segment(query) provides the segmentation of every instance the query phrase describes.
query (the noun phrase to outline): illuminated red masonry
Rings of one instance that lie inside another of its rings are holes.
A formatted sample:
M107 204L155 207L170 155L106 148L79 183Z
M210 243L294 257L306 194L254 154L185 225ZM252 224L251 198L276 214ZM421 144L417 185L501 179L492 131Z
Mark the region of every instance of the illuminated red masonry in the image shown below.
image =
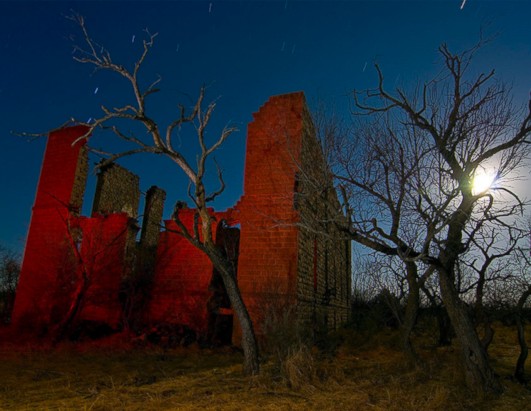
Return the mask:
M73 269L76 264L74 258L69 258L64 251L70 248L67 234L69 222L72 216L79 212L82 200L79 196L75 186L86 184L84 181L76 181L78 170L86 166L80 159L84 150L85 139L73 144L78 138L87 132L86 128L80 126L53 131L49 135L31 219L12 319L14 324L37 333L45 332L56 316L61 316L60 312L64 306L64 298L60 294L61 287L59 283L60 271L67 269Z
M261 325L274 307L295 307L297 303L299 233L300 229L296 224L299 220L299 213L295 206L295 195L297 180L301 165L301 150L304 128L305 101L302 92L272 97L254 116L254 120L248 125L244 182L244 195L236 207L240 212L241 231L238 267L238 283L244 299L258 332Z
M138 177L117 165L113 164L100 169L92 217L79 217L88 165L83 141L76 140L87 132L86 128L78 126L50 132L31 222L12 322L21 329L42 333L61 324L103 323L118 331L122 322L151 329L161 324L187 327L209 342L220 343L238 342L239 332L219 275L206 256L181 236L175 221L165 221L165 230L160 231L165 193L154 186L147 192L140 241L136 242L135 224L139 198ZM350 243L340 236L332 221L344 219L302 92L272 97L256 114L248 129L245 169L244 195L234 207L224 212L211 211L217 220L214 226L216 243L223 247L237 267L238 284L258 334L266 332L270 318L288 313L315 331L334 328L348 319L350 287ZM191 228L195 210L182 207L179 213L182 223ZM120 289L136 290L124 300L119 298Z
M116 214L108 216L96 215L92 218L79 217L86 181L88 162L84 139L77 141L89 130L81 125L52 131L49 135L30 225L11 323L21 332L39 335L51 331L66 321L98 321L116 328L122 317L118 296L119 287L124 271L124 254L130 217L125 214Z
M350 283L350 243L340 236L333 224L325 227L320 222L344 219L328 173L321 146L318 139L302 92L272 97L256 114L248 127L245 168L244 195L235 208L240 212L241 233L238 266L238 283L258 334L266 333L272 318L291 314L290 318L308 326L314 331L332 329L347 321L349 313Z
M126 247L129 234L131 217L125 213L116 213L108 215L96 215L91 218L82 218L80 222L82 237L80 253L81 259L78 269L81 275L86 275L88 280L87 289L83 299L83 303L77 315L76 322L83 322L87 321L99 324L103 323L117 330L123 321L122 309L119 299L119 292L123 277L126 272Z
M318 180L328 177L321 147L316 138L311 118L302 92L272 97L256 114L248 127L245 168L244 195L233 208L224 213L215 213L219 222L224 219L238 231L237 275L239 287L258 334L263 334L272 318L290 312L293 320L298 320L316 329L334 328L348 320L350 291L350 244L329 227L329 235L318 234L320 228L311 227L311 220L343 218L330 178L315 192L306 179ZM230 312L224 309L219 316L209 310L209 304L218 292L213 267L206 257L176 234L163 231L160 242L150 307L151 321L186 324L204 334L213 331L203 326L208 322L224 320ZM186 210L184 217L187 224L191 226L193 210ZM235 321L233 342L239 342L240 332ZM335 215L326 215L331 211L322 205L332 203ZM173 222L166 222L167 226L175 228Z
M215 270L211 262L206 255L182 236L178 234L181 230L173 220L165 220L165 230L161 232L157 252L156 268L153 280L153 286L147 312L148 316L147 321L151 324L181 324L195 330L204 336L208 331L209 312L208 305L215 291L216 281L221 281L215 277ZM216 242L222 240L225 222L233 222L230 212L215 212L211 210L216 219L213 226L214 238ZM179 211L179 219L192 233L195 210L186 208Z

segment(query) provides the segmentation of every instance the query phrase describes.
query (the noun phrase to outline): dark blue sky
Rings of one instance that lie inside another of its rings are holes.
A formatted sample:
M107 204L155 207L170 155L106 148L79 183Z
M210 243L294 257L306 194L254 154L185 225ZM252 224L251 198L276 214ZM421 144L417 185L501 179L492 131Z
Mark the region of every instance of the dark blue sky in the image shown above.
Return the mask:
M140 51L144 27L157 34L156 44L146 64L144 78L147 83L160 75L162 92L150 103L151 114L164 128L179 103L189 104L202 84L209 85L207 99L219 99L209 133L213 136L229 123L240 129L217 154L216 158L224 170L228 188L215 207L222 210L234 204L242 193L246 126L255 111L272 95L303 90L311 107L321 100L347 114L350 90L373 86L375 78L372 63L379 62L390 85L412 85L415 80L431 78L438 70L437 47L444 41L456 52L477 43L481 27L488 34L498 33L497 39L480 53L475 62L478 70L496 69L499 77L513 85L515 100L522 104L531 89L531 1L491 1L467 0L461 10L462 0L386 1L281 1L150 1L84 1L70 2L48 1L0 1L0 243L17 250L23 249L46 139L32 141L11 135L9 131L43 132L57 127L72 117L85 121L100 114L99 105L125 104L131 94L120 78L103 73L94 73L90 67L74 62L72 58L72 39L80 41L78 28L65 17L73 10L84 16L94 39L104 45L118 61L131 65ZM155 183L168 191L166 206L168 214L176 200L185 198L187 183L182 173L169 161L138 157L121 162L140 176L142 191ZM85 202L85 211L90 211L94 182L92 177ZM91 144L106 147L108 140L97 135ZM193 135L182 134L183 148Z

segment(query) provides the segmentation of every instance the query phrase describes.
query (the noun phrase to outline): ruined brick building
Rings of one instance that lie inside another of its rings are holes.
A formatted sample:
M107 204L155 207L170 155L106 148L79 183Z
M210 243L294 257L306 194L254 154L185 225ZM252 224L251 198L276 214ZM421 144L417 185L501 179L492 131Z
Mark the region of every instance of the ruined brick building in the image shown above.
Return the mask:
M146 194L140 236L137 223L140 194L138 177L116 164L100 169L91 217L80 214L88 169L88 158L84 140L72 143L87 131L82 125L54 130L49 135L30 225L12 319L13 326L43 334L61 323L103 323L115 330L134 323L149 326L160 324L181 324L204 336L212 332L212 322L223 323L225 342L238 339L238 326L232 327L232 313L219 276L206 256L178 234L178 226L171 220L162 222L165 192L154 186ZM338 236L333 220L342 217L336 194L327 175L323 156L302 92L272 97L256 114L248 127L243 197L232 208L222 212L212 211L216 218L216 242L222 246L237 265L237 281L259 335L272 310L291 310L301 323L327 330L347 321L351 286L350 273L350 243ZM185 208L178 213L185 224L192 225L194 210Z

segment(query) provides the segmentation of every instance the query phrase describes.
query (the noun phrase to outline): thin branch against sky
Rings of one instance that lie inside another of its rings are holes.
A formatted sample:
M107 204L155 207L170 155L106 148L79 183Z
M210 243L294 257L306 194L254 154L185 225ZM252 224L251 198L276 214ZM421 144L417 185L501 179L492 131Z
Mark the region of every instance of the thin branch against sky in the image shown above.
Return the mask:
M455 2L384 2L364 1L342 2L177 2L131 3L134 7L124 7L124 2L75 2L76 11L83 15L101 43L132 64L141 44L144 27L160 33L143 81L150 84L161 76L161 94L152 100L162 123L174 115L178 103L187 103L201 85L208 84L207 97L219 99L212 120L212 137L229 124L242 130L228 140L215 159L225 171L227 190L214 205L220 209L230 207L242 194L246 126L255 111L272 95L301 90L305 92L309 103L323 99L344 115L349 114L349 94L353 88L363 89L373 83L375 61L384 68L388 79L400 86L411 84L419 78L430 78L435 68L436 48L445 41L455 50L463 49L475 43L485 22L491 22L489 29L502 33L476 61L484 69L496 68L497 75L512 82L515 100L525 102L529 89L530 46L531 30L527 16L531 14L531 2L462 2L459 8ZM115 77L77 65L72 59L72 37L76 37L75 28L64 16L71 13L72 2L0 2L0 34L3 55L9 63L0 66L0 97L3 102L0 145L0 174L9 178L0 179L0 210L4 217L0 231L0 241L19 250L23 248L45 143L44 138L31 142L11 135L10 131L43 132L58 127L71 117L88 122L100 114L100 104L111 102L119 107L128 96ZM140 175L143 189L155 184L168 190L168 205L186 197L186 180L175 180L175 169L162 167L146 173L149 163L136 161L123 164ZM179 136L183 145L188 144L189 137L184 133ZM92 197L90 180L86 199ZM89 210L92 202L87 199L84 210ZM91 142L98 148L98 137Z

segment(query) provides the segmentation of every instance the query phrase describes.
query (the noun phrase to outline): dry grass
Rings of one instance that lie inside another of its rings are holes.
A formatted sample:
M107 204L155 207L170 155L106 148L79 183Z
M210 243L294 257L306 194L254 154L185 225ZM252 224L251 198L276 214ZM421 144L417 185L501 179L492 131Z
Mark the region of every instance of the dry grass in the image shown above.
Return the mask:
M456 353L453 348L441 349L425 347L421 352L426 364L422 369L412 369L407 366L400 352L391 348L396 337L395 333L385 331L370 339L354 335L347 336L349 341L340 346L334 356L323 356L319 352L299 347L288 356L279 370L274 363L266 363L260 376L250 379L241 376L241 354L230 351L211 351L194 349L162 350L127 350L93 349L81 351L76 347L62 347L60 351L18 352L5 348L0 354L0 410L287 410L525 410L531 403L531 392L509 379L517 353L516 344L512 331L500 330L492 348L493 356L497 358L495 365L507 390L500 398L475 398L466 389L457 365Z

